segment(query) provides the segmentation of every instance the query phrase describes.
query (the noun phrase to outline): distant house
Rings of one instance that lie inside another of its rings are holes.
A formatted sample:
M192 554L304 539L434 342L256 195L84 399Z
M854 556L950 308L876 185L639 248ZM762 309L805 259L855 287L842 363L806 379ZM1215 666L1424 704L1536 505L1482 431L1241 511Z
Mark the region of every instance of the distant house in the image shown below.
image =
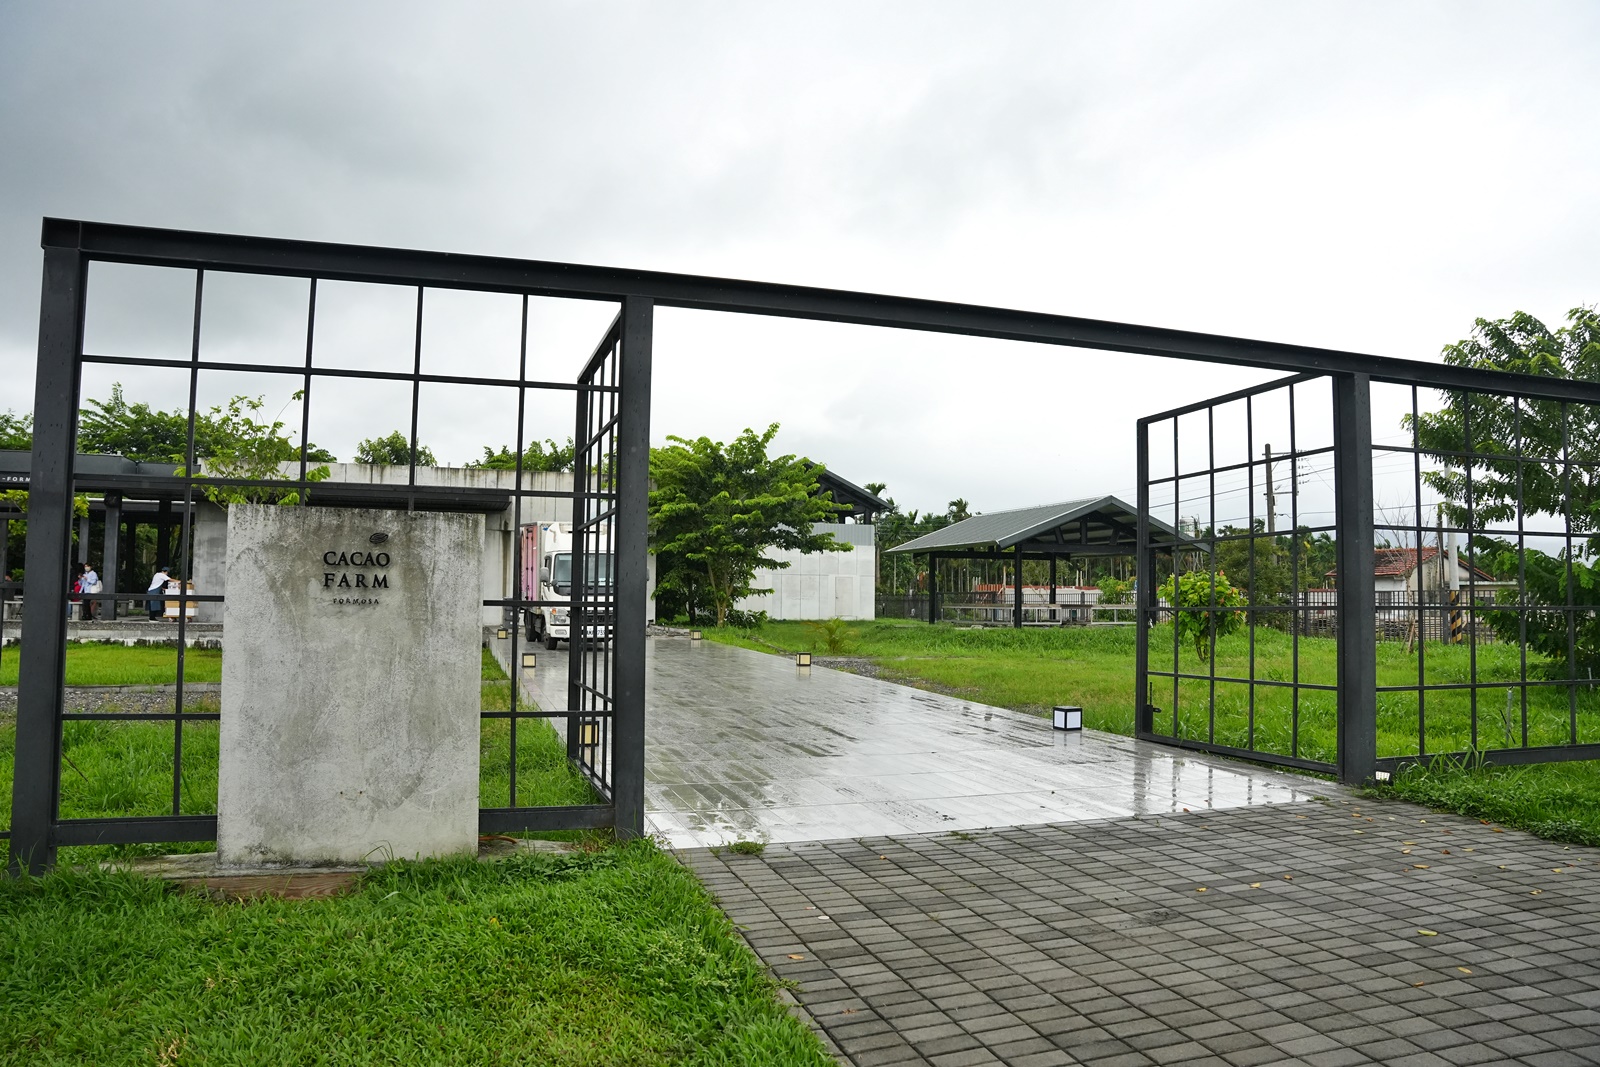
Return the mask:
M1375 548L1374 553L1374 575L1375 589L1380 603L1401 594L1414 594L1450 587L1449 556L1441 558L1438 547L1426 546L1419 550L1415 548ZM1499 582L1491 573L1479 567L1469 565L1463 553L1458 555L1456 561L1458 585L1463 590L1473 587L1482 590L1508 586L1513 583ZM1325 575L1331 587L1334 583L1336 572L1331 570Z

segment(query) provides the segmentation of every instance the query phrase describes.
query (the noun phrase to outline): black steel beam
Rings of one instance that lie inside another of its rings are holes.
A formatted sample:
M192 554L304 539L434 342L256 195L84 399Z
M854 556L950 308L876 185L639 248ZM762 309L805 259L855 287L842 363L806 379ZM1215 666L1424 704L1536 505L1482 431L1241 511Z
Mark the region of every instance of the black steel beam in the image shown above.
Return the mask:
M621 315L620 388L616 447L617 497L613 547L616 587L613 632L613 708L612 797L615 808L615 826L619 837L643 836L645 815L646 615L648 584L650 414L651 406L653 307L648 298L629 297L624 299Z
M543 832L563 830L598 829L613 826L614 810L610 804L523 808L486 808L479 811L479 830L480 834L523 832Z
M1419 756L1383 757L1376 761L1376 768L1394 772L1411 765L1439 760L1460 763L1469 762L1505 766L1513 766L1552 762L1600 760L1600 744L1583 744L1497 749L1488 749Z
M1281 766L1325 774L1335 772L1334 765L1324 762L1280 755L1273 753L1201 741L1193 741L1150 732L1139 728L1135 735L1137 739L1154 742L1166 746L1219 755L1271 766Z
M44 254L39 341L35 391L34 428L24 586L26 605L20 654L9 865L11 872L40 874L54 866L56 844L50 831L56 816L60 768L59 718L64 700L67 595L73 507L72 492L81 365L76 357L81 347L86 262L72 249L47 248Z
M1377 765L1376 692L1377 683L1371 415L1370 380L1362 375L1336 377L1333 382L1335 455L1334 476L1337 547L1336 669L1338 685L1337 708L1337 754L1339 779L1347 784L1362 785L1371 782Z
M618 300L630 294L650 298L660 306L821 320L1170 357L1296 373L1357 373L1379 380L1560 400L1600 403L1600 384L1490 371L1337 350L1026 311L877 294L610 267L173 230L45 218L42 230L43 247L79 250L93 260L328 279L521 293L584 299Z
M172 842L214 841L217 836L217 815L76 819L57 823L55 830L55 843L62 846Z

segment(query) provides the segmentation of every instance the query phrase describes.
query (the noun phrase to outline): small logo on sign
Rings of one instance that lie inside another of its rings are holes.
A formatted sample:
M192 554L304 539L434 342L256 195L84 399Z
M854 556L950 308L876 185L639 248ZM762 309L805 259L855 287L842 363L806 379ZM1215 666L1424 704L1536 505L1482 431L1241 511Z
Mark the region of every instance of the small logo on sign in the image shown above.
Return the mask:
M388 532L375 532L369 536L369 542L375 545L385 543L389 538Z

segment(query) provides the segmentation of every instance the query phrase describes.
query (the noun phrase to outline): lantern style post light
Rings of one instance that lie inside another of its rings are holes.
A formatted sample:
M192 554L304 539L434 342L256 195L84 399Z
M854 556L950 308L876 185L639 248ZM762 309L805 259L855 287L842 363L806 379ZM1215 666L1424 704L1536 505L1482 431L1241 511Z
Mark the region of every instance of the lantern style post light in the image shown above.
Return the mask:
M1082 723L1083 709L1078 706L1054 706L1053 711L1053 726L1055 730L1078 731L1082 729Z

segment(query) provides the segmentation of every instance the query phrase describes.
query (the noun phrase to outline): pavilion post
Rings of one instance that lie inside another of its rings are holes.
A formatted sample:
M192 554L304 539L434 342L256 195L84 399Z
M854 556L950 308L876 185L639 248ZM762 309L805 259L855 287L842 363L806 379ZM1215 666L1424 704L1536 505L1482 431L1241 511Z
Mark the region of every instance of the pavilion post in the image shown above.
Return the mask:
M1022 582L1023 560L1023 546L1019 543L1015 550L1015 557L1013 591L1013 628L1019 628L1023 627L1023 587Z
M1054 606L1057 602L1057 556L1053 554L1049 558L1049 603Z
M118 555L122 497L117 494L107 494L104 499L105 505L104 541L100 572L105 593L114 596L118 591ZM112 599L99 602L103 609L97 613L115 620L117 612L117 601Z
M938 592L937 565L938 557L936 553L928 553L928 615L927 622L931 625L936 622L938 615Z

